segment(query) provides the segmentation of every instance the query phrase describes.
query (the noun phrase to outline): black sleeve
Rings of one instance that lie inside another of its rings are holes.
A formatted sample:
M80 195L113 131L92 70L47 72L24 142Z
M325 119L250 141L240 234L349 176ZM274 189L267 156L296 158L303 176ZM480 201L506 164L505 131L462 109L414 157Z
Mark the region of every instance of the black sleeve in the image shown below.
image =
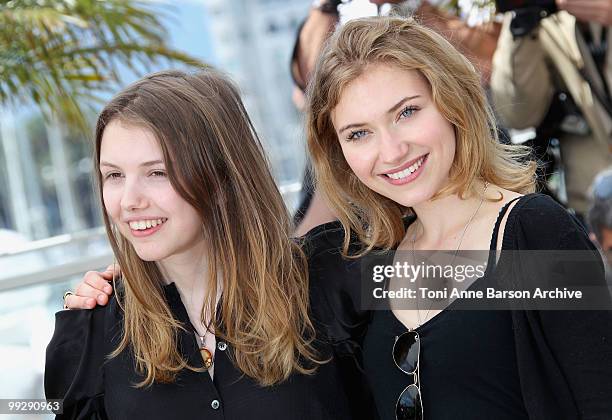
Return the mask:
M105 419L103 384L103 365L108 348L105 338L105 314L111 305L105 307L98 307L92 310L64 310L56 313L56 318L54 334L46 350L46 359L44 381L45 394L47 399L63 399L63 414L58 414L55 419Z
M370 312L361 308L361 263L359 259L346 258L342 254L342 246L344 238L344 232L339 222L332 222L320 226L310 231L304 239L304 247L308 257L311 304L311 309L315 323L324 337L341 351L352 352L354 347L360 347L370 318Z
M352 418L359 420L374 420L378 418L371 390L363 369L362 343L370 320L370 311L362 310L360 297L361 277L360 261L356 259L348 259L342 256L342 247L344 232L339 222L332 222L320 226L310 231L304 239L304 246L309 260L309 277L312 319L318 334L331 344L334 358L338 367L344 389L351 401Z
M516 333L526 342L530 342L531 346L517 346L519 364L523 362L527 374L521 378L521 382L537 381L538 375L528 374L537 371L546 373L539 378L547 378L546 383L531 383L532 389L542 387L555 390L549 403L567 412L576 411L581 419L612 419L612 310L542 310L524 312L525 320L530 327ZM578 251L583 255L591 255L592 259L581 265L579 274L573 269L567 270L585 282L600 287L609 303L601 257L580 223L564 209L548 197L539 195L528 201L518 214L515 226L520 249ZM533 407L541 407L543 402L541 397L539 401L531 401ZM530 396L525 395L528 406ZM567 261L558 261L559 266Z

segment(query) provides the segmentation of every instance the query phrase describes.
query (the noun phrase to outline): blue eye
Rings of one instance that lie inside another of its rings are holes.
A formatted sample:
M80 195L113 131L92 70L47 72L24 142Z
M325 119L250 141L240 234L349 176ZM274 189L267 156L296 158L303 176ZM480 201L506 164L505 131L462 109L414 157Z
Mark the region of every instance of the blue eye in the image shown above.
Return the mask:
M402 118L407 118L413 115L418 109L417 107L413 106L407 106L401 111L400 116Z
M366 130L360 129L362 130L359 130L351 131L349 135L347 136L347 140L350 141L357 140L363 137L367 134Z

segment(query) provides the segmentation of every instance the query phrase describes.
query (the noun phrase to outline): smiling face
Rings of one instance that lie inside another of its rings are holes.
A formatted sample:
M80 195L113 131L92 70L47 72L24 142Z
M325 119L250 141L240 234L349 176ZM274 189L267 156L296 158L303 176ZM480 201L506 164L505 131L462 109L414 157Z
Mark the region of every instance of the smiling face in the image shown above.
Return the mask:
M133 125L126 125L115 119L107 125L102 136L100 155L100 167L104 207L111 221L117 226L120 233L131 243L139 257L146 261L163 261L184 256L188 257L201 258L204 244L201 219L196 210L175 191L168 177L162 151L154 135L147 129Z
M403 70L390 64L371 65L344 89L337 104L332 113L332 120L346 161L357 177L370 189L404 206L413 206L428 200L448 184L450 171L455 155L455 133L452 124L439 112L432 99L429 85L422 75L416 71Z

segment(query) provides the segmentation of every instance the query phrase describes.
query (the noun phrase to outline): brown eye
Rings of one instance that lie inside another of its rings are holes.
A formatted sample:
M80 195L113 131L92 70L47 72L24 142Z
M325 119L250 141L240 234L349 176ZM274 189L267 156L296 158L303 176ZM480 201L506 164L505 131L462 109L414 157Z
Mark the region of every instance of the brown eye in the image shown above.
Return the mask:
M105 175L104 179L117 179L121 177L121 174L117 172L112 172Z

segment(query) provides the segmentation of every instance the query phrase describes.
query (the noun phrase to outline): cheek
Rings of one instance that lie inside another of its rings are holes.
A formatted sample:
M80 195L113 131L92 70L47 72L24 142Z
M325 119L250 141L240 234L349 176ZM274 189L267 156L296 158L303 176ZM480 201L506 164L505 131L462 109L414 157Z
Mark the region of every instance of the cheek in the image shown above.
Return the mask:
M111 187L108 184L103 186L102 193L102 197L104 208L109 216L113 219L117 219L119 217L120 209L120 191L116 188Z
M355 175L362 180L371 174L374 164L374 160L366 148L358 148L348 145L341 148L345 159L348 165Z

